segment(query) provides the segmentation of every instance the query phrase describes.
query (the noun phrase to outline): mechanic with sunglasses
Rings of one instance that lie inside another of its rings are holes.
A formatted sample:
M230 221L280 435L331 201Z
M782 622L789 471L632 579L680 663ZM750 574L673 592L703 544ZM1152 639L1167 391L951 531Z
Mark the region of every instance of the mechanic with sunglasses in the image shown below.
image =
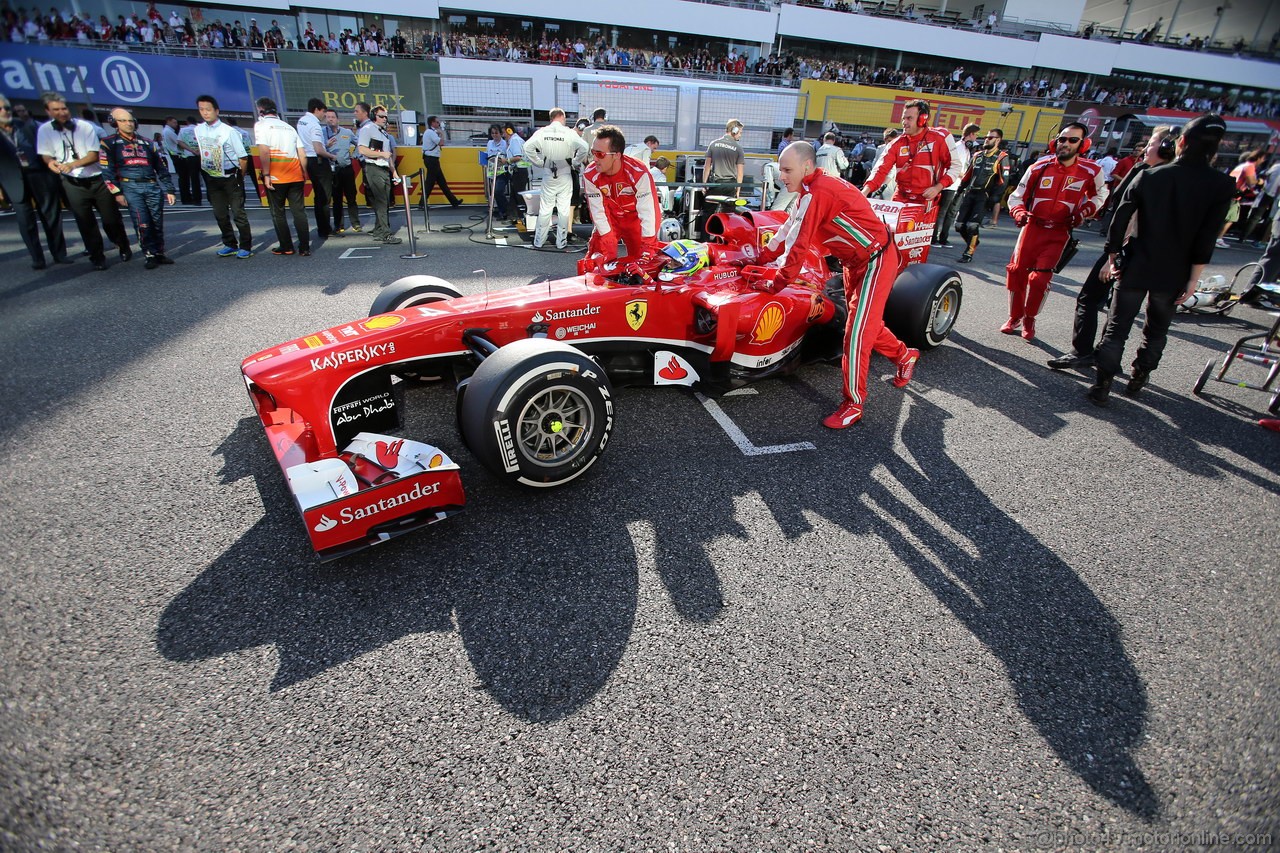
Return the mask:
M1063 125L1056 139L1050 143L1048 154L1028 168L1010 199L1009 213L1017 226L1022 229L1007 268L1007 288L1009 292L1009 318L999 331L1005 334L1019 334L1029 342L1035 337L1035 320L1049 291L1053 273L1071 236L1071 230L1097 214L1107 197L1103 170L1097 163L1081 158L1089 147L1088 129L1077 121Z

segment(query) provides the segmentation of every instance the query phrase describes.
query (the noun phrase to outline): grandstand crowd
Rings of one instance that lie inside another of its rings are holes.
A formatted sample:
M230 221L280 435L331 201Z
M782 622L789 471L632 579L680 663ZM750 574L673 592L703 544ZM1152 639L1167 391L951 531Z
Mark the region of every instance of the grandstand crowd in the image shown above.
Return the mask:
M784 49L753 59L731 47L721 52L699 47L663 50L607 43L601 35L587 39L545 34L539 39L517 38L491 31L433 30L405 35L399 30L389 36L374 25L324 34L308 22L296 38L274 18L264 27L254 18L198 24L173 9L167 17L151 2L144 15L119 15L114 23L102 14L96 23L70 11L0 8L1 32L11 42L102 44L198 50L296 50L349 55L427 58L449 57L570 66L584 69L694 76L796 87L803 79L893 87L934 94L947 92L1021 102L1083 100L1106 106L1177 109L1242 117L1280 118L1280 102L1238 98L1229 93L1185 92L1180 86L1156 87L1113 86L1093 78L1003 77L995 70L967 70L961 65L950 71L874 67L856 56L851 60L808 55ZM913 21L914 5L894 13ZM1141 39L1151 42L1154 28L1141 32ZM864 11L883 13L882 4L873 4ZM861 12L865 7L855 2L846 11ZM1093 37L1092 26L1085 29L1084 37Z

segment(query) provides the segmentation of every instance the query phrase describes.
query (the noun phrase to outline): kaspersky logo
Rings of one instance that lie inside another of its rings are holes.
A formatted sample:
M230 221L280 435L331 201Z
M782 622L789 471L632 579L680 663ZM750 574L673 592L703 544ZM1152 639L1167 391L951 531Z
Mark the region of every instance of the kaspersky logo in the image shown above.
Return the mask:
M371 82L374 66L366 60L361 59L350 63L348 67L353 71L356 84L361 88L368 88Z

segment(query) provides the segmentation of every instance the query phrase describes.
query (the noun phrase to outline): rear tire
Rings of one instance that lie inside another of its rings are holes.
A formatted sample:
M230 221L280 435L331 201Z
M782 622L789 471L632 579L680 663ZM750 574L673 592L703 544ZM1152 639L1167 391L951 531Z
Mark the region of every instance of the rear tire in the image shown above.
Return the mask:
M581 351L567 344L538 338L515 341L485 359L469 380L459 406L459 425L464 441L480 462L494 474L532 487L558 487L578 477L592 466L606 447L614 422L612 388L603 368Z
M936 348L949 336L959 315L963 295L961 275L953 269L935 264L919 264L910 266L899 275L886 303L884 321L891 331L909 346L924 350Z

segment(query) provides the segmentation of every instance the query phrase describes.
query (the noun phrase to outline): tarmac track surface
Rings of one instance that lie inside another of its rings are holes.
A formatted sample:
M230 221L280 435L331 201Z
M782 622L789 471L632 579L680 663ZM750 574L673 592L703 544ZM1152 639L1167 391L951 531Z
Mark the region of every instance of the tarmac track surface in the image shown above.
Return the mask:
M812 442L814 450L746 457L691 393L621 388L609 451L581 482L545 494L513 489L482 470L456 436L451 386L408 387L404 435L440 445L462 465L468 509L440 525L332 564L317 562L245 396L237 365L249 352L365 314L380 287L404 274L435 273L467 291L501 288L570 274L576 256L479 245L461 234L426 236L416 262L352 236L317 246L313 257L271 257L267 216L253 213L258 254L248 261L216 259L217 232L208 209L168 215L171 266L145 272L140 259L96 274L86 262L32 273L10 218L0 220L0 354L3 358L0 629L0 847L7 849L531 849L828 850L1265 849L1280 840L1280 789L1276 603L1280 436L1256 427L1266 395L1216 383L1202 399L1188 393L1205 362L1271 318L1246 306L1223 318L1178 317L1163 364L1144 394L1098 410L1085 401L1086 376L1043 366L1068 343L1074 293L1101 245L1095 233L1054 287L1034 345L996 332L1005 312L1003 273L1015 231L986 229L953 337L923 358L908 389L893 389L877 356L865 422L839 433L818 425L839 400L839 371L819 365L716 402L755 446ZM1231 273L1256 252L1218 251L1211 272ZM465 221L465 212L436 211L433 225Z

